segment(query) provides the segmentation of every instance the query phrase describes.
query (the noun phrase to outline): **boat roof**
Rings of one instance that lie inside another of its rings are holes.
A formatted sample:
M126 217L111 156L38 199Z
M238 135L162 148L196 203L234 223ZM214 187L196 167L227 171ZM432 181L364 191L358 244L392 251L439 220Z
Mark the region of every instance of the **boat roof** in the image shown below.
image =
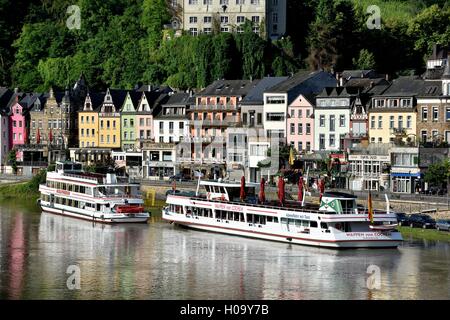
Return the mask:
M325 192L323 195L323 197L339 198L350 199L355 199L358 197L356 196L348 193L338 192Z
M225 187L236 187L240 188L241 185L240 182L227 182L221 181L223 182L215 181L200 181L200 185L220 186ZM256 187L260 185L257 183L246 182L245 185L245 187Z

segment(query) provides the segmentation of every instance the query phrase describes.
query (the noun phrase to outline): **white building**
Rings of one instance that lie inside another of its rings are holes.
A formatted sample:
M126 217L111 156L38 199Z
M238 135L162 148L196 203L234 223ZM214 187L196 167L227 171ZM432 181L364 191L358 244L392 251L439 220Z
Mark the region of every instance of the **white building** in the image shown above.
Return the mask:
M263 117L264 127L267 137L273 136L278 136L286 141L287 112L289 105L301 94L305 95L316 94L320 93L326 87L331 87L336 86L337 80L329 73L321 71L312 72L306 71L302 71L264 92L264 110Z
M171 143L162 143L144 142L142 152L142 178L152 180L167 180L176 173L176 145Z
M189 125L186 113L189 103L190 95L187 93L175 93L168 96L168 100L162 104L162 110L154 119L154 132L155 142L166 143L174 143L179 142L189 137Z
M170 0L174 13L172 25L175 29L182 29L187 31L192 35L197 35L202 33L207 34L214 32L214 28L220 28L220 32L242 32L242 25L247 19L253 23L253 32L272 39L277 39L284 35L286 31L286 4L287 0Z
M337 88L325 88L321 94L316 97L316 106L314 122L314 140L314 146L316 150L335 151L344 151L344 145L345 137L350 131L350 117L352 104L356 98L357 95L351 92L352 88L341 87Z

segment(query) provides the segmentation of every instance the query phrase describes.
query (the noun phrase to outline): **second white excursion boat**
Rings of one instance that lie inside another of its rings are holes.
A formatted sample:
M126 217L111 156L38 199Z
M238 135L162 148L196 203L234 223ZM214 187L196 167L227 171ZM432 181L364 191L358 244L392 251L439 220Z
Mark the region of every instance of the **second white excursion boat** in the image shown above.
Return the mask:
M371 210L372 216L368 215L368 210L357 206L356 197L350 194L335 192L324 192L320 205L308 204L292 201L287 201L282 207L276 201L258 201L255 195L256 184L245 185L245 198L242 197L242 184L206 181L202 181L198 184L206 188L205 195L177 193L168 194L166 202L167 206L162 209L162 218L173 223L201 230L296 244L336 248L376 248L397 247L403 240L401 234L396 230L397 220L395 213L390 212L387 200L387 211Z
M84 172L80 163L70 162L57 162L55 172L47 172L46 183L39 186L41 196L39 203L43 211L97 222L108 223L135 223L140 222L145 223L149 218L149 213L144 211L144 202L139 192L140 186L139 184L128 183L128 181L120 182L120 178L113 173L101 174L90 173Z

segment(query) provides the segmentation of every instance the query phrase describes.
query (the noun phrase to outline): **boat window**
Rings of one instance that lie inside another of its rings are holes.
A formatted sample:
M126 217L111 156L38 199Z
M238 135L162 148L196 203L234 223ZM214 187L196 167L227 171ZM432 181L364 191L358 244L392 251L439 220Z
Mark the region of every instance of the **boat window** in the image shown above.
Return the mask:
M287 224L288 220L287 218L281 218L281 223L286 224Z
M302 222L302 226L305 227L309 227L309 221L303 220Z
M310 227L315 228L317 228L318 224L317 226L317 221L310 221Z
M272 217L271 216L267 216L267 222L272 222Z
M278 223L278 217L274 217L273 220L274 223Z
M239 221L239 213L234 213L234 221Z
M295 220L295 224L297 227L302 226L302 220Z
M320 224L322 229L328 229L328 227L327 223L321 222L321 224Z
M243 213L240 213L240 220L241 222L245 222L244 215Z

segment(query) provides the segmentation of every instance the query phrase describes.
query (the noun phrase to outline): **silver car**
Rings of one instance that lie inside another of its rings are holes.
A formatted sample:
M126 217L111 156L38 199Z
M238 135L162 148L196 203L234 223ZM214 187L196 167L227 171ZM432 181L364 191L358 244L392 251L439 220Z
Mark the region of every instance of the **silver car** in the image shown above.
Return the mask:
M450 231L450 219L441 219L436 221L436 229L439 230L443 230Z

